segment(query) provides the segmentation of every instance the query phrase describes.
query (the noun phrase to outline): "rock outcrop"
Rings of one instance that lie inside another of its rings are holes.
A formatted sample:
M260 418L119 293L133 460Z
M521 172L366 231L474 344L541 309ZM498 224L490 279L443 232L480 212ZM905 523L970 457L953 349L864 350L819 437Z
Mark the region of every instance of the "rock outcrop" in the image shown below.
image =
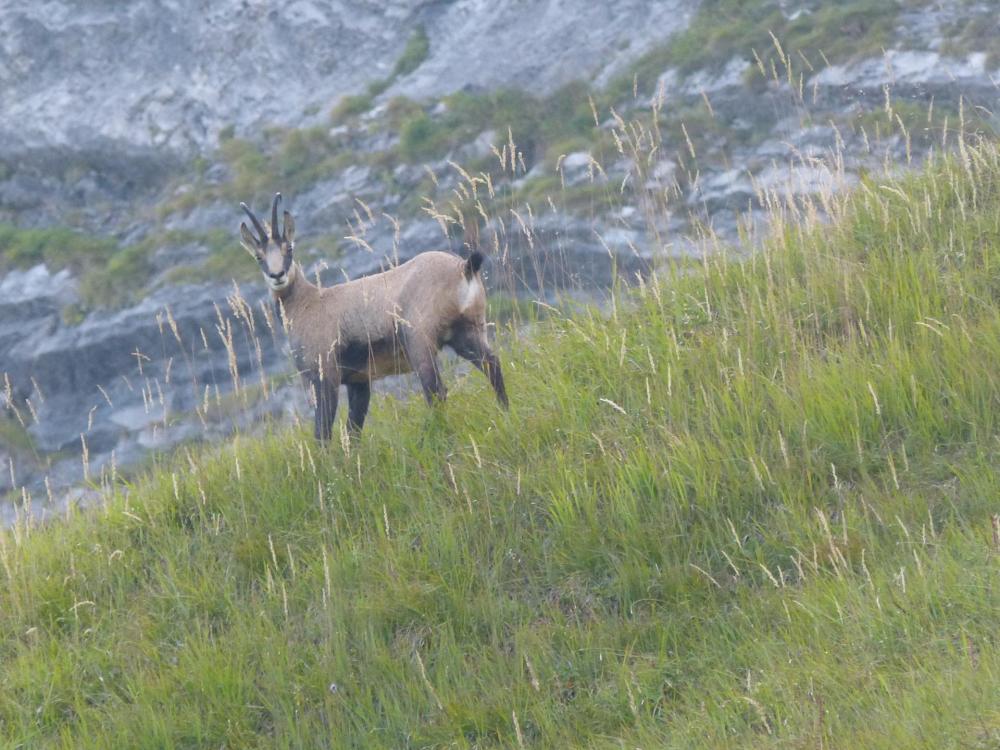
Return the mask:
M412 73L395 81L393 91L418 99L468 88L516 87L543 93L570 81L606 76L686 25L699 4L688 0L623 0L610 4L563 0L511 4L480 0L397 0L378 2L300 0L278 4L257 0L179 0L81 4L62 0L11 0L0 17L0 160L17 154L58 151L75 154L92 151L165 149L190 154L216 142L220 129L234 125L237 134L251 134L268 125L300 125L322 119L341 96L362 91L369 83L389 77L415 28L425 28L429 43L426 59Z

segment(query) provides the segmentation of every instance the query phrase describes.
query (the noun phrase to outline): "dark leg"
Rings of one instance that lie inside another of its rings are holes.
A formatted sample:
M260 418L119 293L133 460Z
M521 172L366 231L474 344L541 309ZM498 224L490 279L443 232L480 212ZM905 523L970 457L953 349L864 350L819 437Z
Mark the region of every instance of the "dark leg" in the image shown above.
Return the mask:
M322 443L330 439L337 409L338 397L338 386L330 381L314 381L312 385L316 400L314 427L315 438Z
M506 409L509 405L500 363L498 358L491 350L485 340L485 335L472 325L460 328L453 333L450 344L458 355L471 362L486 375L492 386L499 404Z
M354 434L360 433L366 417L370 401L371 389L369 381L359 383L348 383L347 388L349 410L348 415L348 428Z
M418 364L413 363L421 383L425 398L430 406L437 402L445 402L447 395L447 390L440 375L439 364L435 353L426 353Z
M445 402L447 391L441 378L435 349L417 340L411 335L404 339L405 352L410 365L419 377L425 398L430 406L437 401Z

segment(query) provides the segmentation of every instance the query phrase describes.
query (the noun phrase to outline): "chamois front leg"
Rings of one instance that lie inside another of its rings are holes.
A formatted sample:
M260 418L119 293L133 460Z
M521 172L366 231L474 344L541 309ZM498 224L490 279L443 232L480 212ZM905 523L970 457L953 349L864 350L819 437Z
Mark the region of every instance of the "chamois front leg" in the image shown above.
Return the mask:
M371 387L369 382L360 382L347 384L348 404L348 429L354 434L359 434L363 427L370 403Z
M403 341L404 350L411 367L419 377L425 398L428 404L432 405L437 401L444 402L447 396L447 391L440 374L436 350L426 342L421 340L417 335L411 333L404 336Z
M316 401L314 425L314 433L316 440L322 443L330 439L338 405L338 384L327 379L323 380L316 379L311 382Z

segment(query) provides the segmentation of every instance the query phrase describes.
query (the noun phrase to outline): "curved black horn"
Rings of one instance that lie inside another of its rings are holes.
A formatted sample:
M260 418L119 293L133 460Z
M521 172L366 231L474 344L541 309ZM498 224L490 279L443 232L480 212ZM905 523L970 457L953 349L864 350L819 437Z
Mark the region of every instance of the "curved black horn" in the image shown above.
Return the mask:
M245 202L241 202L240 205L248 216L257 232L261 243L266 245L267 239L267 234L264 228L256 217L249 208Z
M272 205L271 220L271 236L273 240L278 241L280 238L278 232L278 207L281 201L281 193L279 192L275 194Z

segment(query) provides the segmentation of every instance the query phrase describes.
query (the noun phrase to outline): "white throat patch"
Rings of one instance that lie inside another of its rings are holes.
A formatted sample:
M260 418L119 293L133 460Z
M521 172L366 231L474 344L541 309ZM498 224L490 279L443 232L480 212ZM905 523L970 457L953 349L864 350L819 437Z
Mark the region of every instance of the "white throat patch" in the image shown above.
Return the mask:
M466 312L476 301L482 288L478 279L474 278L470 280L464 280L460 288L459 307L460 312Z

